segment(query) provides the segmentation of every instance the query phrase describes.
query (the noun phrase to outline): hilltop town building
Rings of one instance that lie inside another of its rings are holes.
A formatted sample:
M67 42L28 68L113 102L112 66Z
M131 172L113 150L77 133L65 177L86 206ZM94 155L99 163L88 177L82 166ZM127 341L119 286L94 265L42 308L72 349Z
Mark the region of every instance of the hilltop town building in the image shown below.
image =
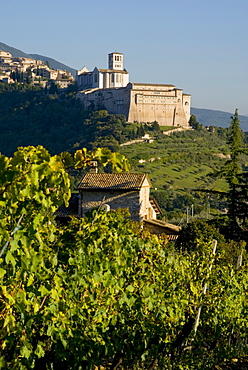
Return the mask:
M70 72L63 70L57 69L55 70L50 68L46 63L42 61L29 58L19 57L13 57L11 53L0 50L0 81L9 83L18 82L29 81L34 84L36 83L46 85L48 80L54 80L58 84L61 89L69 86L67 85L74 83L74 78Z
M117 52L109 54L109 60L108 69L98 69L96 66L91 73L85 66L78 74L76 78L80 89L78 96L81 100L85 109L97 110L103 107L111 113L120 114L125 115L128 122L150 122L157 121L160 125L171 126L181 126L185 128L189 128L190 108L190 95L183 93L182 89L177 88L173 85L167 84L133 83L129 82L129 74L123 67L123 54Z

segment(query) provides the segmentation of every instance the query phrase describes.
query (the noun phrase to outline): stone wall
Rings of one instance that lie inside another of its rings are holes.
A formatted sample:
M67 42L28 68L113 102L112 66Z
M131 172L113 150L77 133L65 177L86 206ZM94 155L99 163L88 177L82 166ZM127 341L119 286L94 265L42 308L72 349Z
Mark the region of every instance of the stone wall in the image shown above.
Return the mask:
M147 180L145 180L141 189L140 190L140 212L142 220L145 218L146 219L155 217L156 219L156 213L154 217L154 212L149 200L150 192L150 185Z
M176 126L189 127L190 109L190 95L185 96L180 88L179 90L172 85L133 84L129 84L131 89L130 106L128 120L130 122L138 121L139 122L150 122L157 121L160 125L169 126Z
M125 115L128 122L150 122L157 121L160 125L169 126L180 126L185 128L189 128L190 108L190 95L184 94L181 89L178 89L171 85L136 84L130 83L125 87L119 88L97 89L93 89L86 91L82 91L78 93L78 97L82 100L84 109L91 109L96 110L100 107L104 106L109 113L120 114Z
M138 191L118 192L120 191L94 191L84 191L80 193L80 205L81 203L80 215L82 216L88 211L93 208L97 208L103 203L108 204L111 210L116 210L120 208L128 208L130 212L132 219L136 221L141 221L141 214L144 213L142 205L142 212L140 212L140 205L141 201L140 196L140 192Z
M92 89L88 91L83 91L78 93L77 96L82 102L85 110L90 109L96 110L104 106L109 113L125 115L127 120L129 115L130 105L130 90L125 88L116 88L112 89L111 88L107 89Z

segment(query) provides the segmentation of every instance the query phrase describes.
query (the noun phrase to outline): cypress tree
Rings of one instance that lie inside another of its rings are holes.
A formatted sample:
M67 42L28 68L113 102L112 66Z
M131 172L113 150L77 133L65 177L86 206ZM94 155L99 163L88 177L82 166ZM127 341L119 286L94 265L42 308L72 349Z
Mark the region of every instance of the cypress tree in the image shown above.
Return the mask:
M230 159L226 163L222 170L222 177L224 177L228 183L229 187L228 198L228 214L230 221L230 236L233 238L239 238L241 231L241 225L245 223L248 215L247 212L248 208L246 202L247 204L247 191L248 187L247 178L246 174L242 171L241 160L241 156L245 151L245 146L244 141L243 134L240 128L240 121L238 115L238 110L236 109L234 116L231 117L231 123L229 131L228 143L230 147Z

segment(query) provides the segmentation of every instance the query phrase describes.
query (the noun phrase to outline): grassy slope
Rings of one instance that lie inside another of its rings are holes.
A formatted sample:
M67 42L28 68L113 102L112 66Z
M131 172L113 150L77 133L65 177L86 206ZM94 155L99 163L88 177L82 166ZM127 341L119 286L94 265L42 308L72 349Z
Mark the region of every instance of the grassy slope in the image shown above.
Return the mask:
M211 188L225 190L226 186L224 181L218 180L214 181L206 176L216 168L218 168L224 163L225 159L222 159L217 155L227 151L226 142L214 133L203 131L201 133L194 131L188 131L167 136L163 136L151 143L140 143L127 146L121 148L121 153L126 155L130 159L132 166L132 170L136 172L143 172L148 173L154 187L161 191L166 185L175 190L179 190L183 191L187 188ZM141 159L147 161L143 163L138 163Z

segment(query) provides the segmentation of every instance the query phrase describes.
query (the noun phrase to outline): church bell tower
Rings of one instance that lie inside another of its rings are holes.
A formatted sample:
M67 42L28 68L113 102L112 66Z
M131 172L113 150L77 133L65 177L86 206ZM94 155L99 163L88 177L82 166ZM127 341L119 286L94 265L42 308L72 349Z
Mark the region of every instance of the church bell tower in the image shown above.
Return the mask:
M115 52L108 54L109 58L109 69L112 70L123 70L123 54L121 53Z

